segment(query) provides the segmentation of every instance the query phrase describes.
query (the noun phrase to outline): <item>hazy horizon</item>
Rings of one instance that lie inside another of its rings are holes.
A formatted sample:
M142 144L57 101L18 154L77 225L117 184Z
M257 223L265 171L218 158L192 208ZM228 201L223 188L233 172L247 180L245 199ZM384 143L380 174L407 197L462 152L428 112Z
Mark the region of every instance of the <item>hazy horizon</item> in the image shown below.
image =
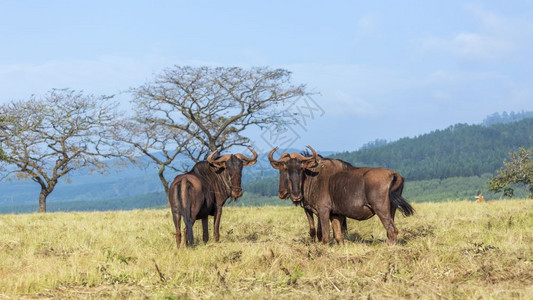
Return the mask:
M305 124L286 134L291 147L303 148L309 143L317 149L342 151L354 150L375 139L396 140L403 137L411 137L459 123L477 124L492 113L533 111L533 68L530 55L533 51L533 6L531 1L448 1L443 3L411 1L376 3L299 1L295 2L274 1L266 3L239 1L189 3L178 1L160 1L153 3L122 1L106 1L76 2L58 0L45 2L3 1L0 13L0 80L2 84L0 103L29 98L31 94L41 95L54 88L71 88L94 94L115 95L127 108L129 97L124 91L150 80L163 69L178 65L238 66L246 68L257 66L281 67L292 72L293 84L305 83L313 94L313 115L305 117ZM274 141L265 132L256 129L249 132L257 147L267 149Z

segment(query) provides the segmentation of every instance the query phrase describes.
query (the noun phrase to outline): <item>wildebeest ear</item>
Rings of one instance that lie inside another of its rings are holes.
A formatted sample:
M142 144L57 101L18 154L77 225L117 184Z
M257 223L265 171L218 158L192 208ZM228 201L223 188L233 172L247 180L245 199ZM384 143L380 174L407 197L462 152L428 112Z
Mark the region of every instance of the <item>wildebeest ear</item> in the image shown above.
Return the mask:
M257 162L255 161L243 161L243 166L250 166L255 164Z
M248 148L253 155L253 157L251 158L247 157L240 153L235 154L235 156L243 162L243 166L250 166L256 163L258 156L258 155L252 148L248 147Z
M225 162L213 162L211 163L210 164L210 165L215 167L218 170L225 168Z
M210 165L215 166L217 169L218 170L222 168L225 168L225 162L229 160L231 156L230 154L226 154L222 156L215 159L214 158L218 153L218 151L214 151L213 153L208 156L207 161L208 161Z
M308 169L314 168L318 165L318 161L315 159L311 159L303 161L302 162L301 164L303 168Z
M276 169L280 170L285 169L285 163L283 162L275 161L271 161L270 163L273 168Z

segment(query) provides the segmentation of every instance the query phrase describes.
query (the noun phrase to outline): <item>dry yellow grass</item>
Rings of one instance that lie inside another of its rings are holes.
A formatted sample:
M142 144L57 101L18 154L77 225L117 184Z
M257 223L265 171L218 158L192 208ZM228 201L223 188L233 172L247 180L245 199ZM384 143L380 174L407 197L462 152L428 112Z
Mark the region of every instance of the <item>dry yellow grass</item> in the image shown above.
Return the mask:
M50 298L217 299L249 298L256 299L391 298L444 299L531 299L533 294L533 201L521 200L478 204L470 202L429 203L413 204L418 213L406 219L399 214L396 222L400 232L398 246L387 246L385 232L377 217L363 222L349 220L346 246L325 245L309 242L307 223L302 209L294 207L226 208L222 217L221 242L198 243L194 248L177 250L173 236L174 231L169 210L144 210L117 212L57 213L0 216L0 298L12 299L31 298ZM201 223L195 224L195 239L201 238Z

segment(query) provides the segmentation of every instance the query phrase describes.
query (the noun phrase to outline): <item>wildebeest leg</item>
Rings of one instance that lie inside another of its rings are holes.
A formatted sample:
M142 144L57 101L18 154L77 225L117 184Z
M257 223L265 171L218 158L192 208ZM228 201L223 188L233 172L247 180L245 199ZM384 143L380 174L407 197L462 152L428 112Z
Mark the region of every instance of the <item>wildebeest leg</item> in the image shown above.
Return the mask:
M320 219L317 215L317 239L318 241L322 241L322 228L320 220Z
M185 228L183 230L183 241L185 246L188 247L189 245L189 243L187 237L187 227L185 224Z
M322 239L321 239L323 244L328 244L330 240L330 230L329 225L330 211L328 210L324 210L318 212L319 221L321 226L322 235Z
M345 234L346 234L348 230L347 229L347 219L346 217L342 217L342 233Z
M392 211L391 213L390 207L374 207L374 210L380 219L387 232L388 243L392 245L396 243L396 241L398 233L398 229L395 227L393 218L391 215ZM388 196L387 199L388 201Z
M178 248L180 248L181 238L181 216L178 212L174 211L172 213L173 220L175 227L176 232L175 236L177 247Z
M192 219L190 224L185 223L184 235L185 245L188 246L192 246L194 242L193 228L194 222L195 224L195 219Z
M220 222L222 211L222 205L217 205L216 212L214 218L214 238L216 242L218 242L220 237L219 230Z
M312 241L315 241L315 238L317 234L316 229L314 224L314 220L312 211L308 209L304 208L305 213L308 220L309 226L309 234L311 238Z
M334 215L332 215L331 218L333 230L334 237L338 244L342 246L343 244L343 238L342 225L341 225L344 218L344 222L346 219L345 217Z
M204 244L205 243L207 243L209 239L208 228L208 217L206 217L202 219L203 237Z
M177 193L179 188L179 184L177 185L173 182L170 186L169 190L169 194L168 201L171 207L171 213L173 222L176 230L175 237L177 248L180 248L181 240L181 213L179 208L180 206L178 201L178 197Z

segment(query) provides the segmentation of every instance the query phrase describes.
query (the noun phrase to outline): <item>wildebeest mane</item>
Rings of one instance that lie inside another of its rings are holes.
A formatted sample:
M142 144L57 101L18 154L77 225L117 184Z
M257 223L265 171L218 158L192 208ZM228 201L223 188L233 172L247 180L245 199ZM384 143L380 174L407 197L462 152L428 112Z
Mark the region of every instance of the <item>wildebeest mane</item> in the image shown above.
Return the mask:
M194 175L199 176L211 184L215 191L224 195L229 195L230 193L229 188L228 190L229 185L228 178L221 172L213 172L209 164L209 162L205 161L200 161L195 165L189 173L196 174Z
M302 151L301 150L300 154L305 157L309 157L314 155L307 149L306 149ZM317 155L321 158L323 157L321 155Z
M354 166L350 163L346 161L339 159L335 159L325 158L328 160L334 160L339 162L345 169L350 168L356 167Z
M321 160L330 161L335 161L341 164L342 168L345 169L356 167L350 163L346 161L340 159L328 158L324 158L322 155L318 154L318 156ZM301 150L300 154L306 157L309 157L313 155L308 149L306 149L302 151Z

